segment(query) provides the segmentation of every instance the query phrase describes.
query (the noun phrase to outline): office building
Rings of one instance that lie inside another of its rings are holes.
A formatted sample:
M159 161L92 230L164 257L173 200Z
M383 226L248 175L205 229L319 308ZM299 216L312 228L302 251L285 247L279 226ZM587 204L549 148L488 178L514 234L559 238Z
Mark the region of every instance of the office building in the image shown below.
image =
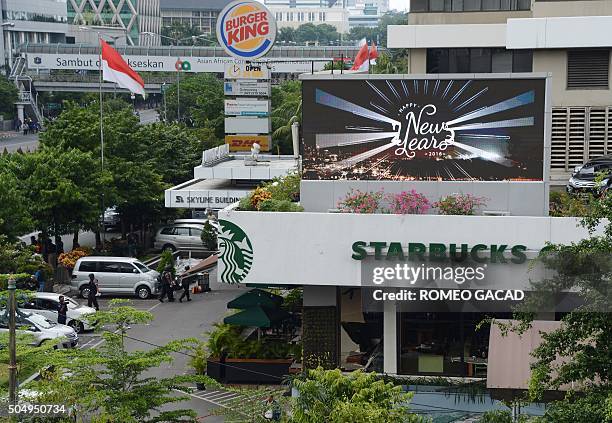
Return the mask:
M388 47L410 50L407 66L412 74L472 73L543 72L551 74L552 132L550 175L553 183L566 183L570 171L590 158L612 153L612 93L610 89L610 52L612 41L609 29L612 25L612 2L603 0L573 1L542 0L412 0L408 26L391 26L388 31Z
M218 13L231 1L227 0L212 0L208 1L186 0L161 0L161 5L162 27L169 27L177 25L190 27L196 29L203 34L211 34L215 33Z

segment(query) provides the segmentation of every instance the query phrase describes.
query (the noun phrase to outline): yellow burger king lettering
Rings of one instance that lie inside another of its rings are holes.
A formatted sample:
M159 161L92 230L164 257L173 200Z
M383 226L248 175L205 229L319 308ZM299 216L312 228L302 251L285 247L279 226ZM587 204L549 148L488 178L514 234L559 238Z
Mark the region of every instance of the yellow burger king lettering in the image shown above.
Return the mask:
M259 2L248 0L238 0L227 5L220 13L217 24L217 35L220 45L224 47L227 53L234 57L244 59L255 59L266 54L273 44L276 36L276 24L269 10Z

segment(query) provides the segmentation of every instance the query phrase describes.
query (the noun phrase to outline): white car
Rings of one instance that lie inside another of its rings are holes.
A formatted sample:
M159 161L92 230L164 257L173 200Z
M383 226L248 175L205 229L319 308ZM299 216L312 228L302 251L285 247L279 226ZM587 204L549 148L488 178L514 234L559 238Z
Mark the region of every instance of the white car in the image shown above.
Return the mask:
M16 314L16 321L18 332L32 335L34 339L32 344L38 346L46 342L54 342L65 348L75 348L78 344L78 336L74 329L68 326L55 323L38 314L19 310ZM8 313L4 309L0 314L0 333L9 333L8 322ZM59 339L63 338L60 344Z
M59 298L61 294L51 293L36 292L30 300L24 303L19 303L19 308L23 310L41 315L53 322L57 323L58 317ZM78 333L93 329L93 326L89 324L84 316L88 314L95 313L96 309L80 304L71 298L64 295L64 301L66 301L68 306L66 324L74 329Z

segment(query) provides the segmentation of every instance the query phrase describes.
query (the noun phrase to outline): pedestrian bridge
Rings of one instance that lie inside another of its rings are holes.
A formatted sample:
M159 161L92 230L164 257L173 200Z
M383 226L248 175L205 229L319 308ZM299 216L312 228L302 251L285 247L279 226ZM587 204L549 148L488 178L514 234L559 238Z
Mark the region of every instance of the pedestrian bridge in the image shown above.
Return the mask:
M99 49L98 45L78 44L35 44L25 43L18 47L16 56L12 69L12 77L30 81L37 91L61 91L94 92L99 90ZM117 50L144 79L146 92L160 94L162 83L174 83L181 74L206 72L222 74L226 64L236 62L220 47L178 46L116 46ZM346 60L354 58L360 48L356 46L276 46L263 58L259 59L258 63L266 64L271 73L273 83L288 79L295 79L298 74L318 71L333 60ZM102 89L107 92L122 91L112 83L102 83Z

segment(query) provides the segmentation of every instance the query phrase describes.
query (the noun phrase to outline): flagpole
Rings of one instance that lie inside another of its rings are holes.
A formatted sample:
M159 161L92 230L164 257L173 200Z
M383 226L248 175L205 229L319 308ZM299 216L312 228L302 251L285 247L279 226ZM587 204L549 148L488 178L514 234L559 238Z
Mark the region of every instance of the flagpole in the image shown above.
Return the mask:
M101 42L102 40L100 31L98 32L99 56L99 95L100 117L100 128L101 150L101 168L102 174L104 171L104 142L103 119L103 101L102 82L103 78L102 69L102 46ZM104 251L105 237L105 226L104 222L105 216L104 191L102 191L101 203L102 209L102 248Z

